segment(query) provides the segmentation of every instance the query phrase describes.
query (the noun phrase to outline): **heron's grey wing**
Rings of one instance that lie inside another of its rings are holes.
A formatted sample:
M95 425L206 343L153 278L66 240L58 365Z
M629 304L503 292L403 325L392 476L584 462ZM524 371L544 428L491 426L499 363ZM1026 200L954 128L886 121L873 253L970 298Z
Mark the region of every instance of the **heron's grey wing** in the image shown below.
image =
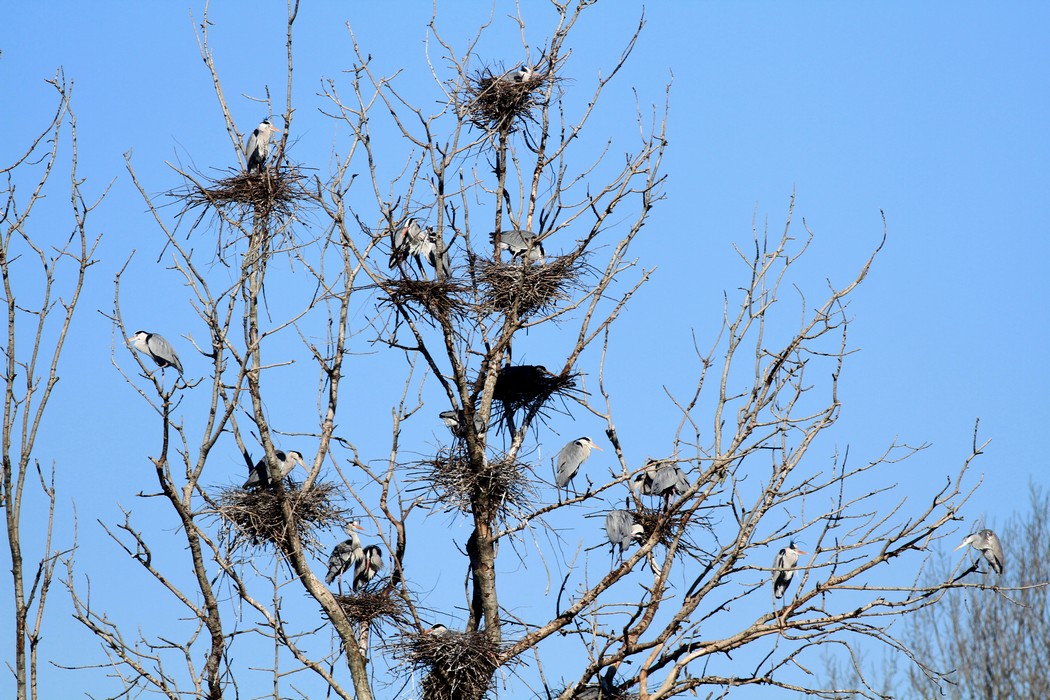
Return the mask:
M1000 574L1005 570L1005 559L1003 550L999 537L993 532L989 530L987 538L987 548L985 551L985 557L996 572Z
M560 488L565 487L575 474L579 467L579 459L575 453L576 443L568 443L558 454L556 472L556 485Z
M326 583L330 584L338 577L355 565L359 549L354 546L352 540L347 540L337 544L333 549L328 562L328 572L326 576Z
M244 489L256 487L264 487L269 486L270 481L268 471L265 465L265 459L257 462L251 470L248 478L242 487Z
M169 365L173 367L182 375L183 370L180 361L172 345L164 337L157 334L151 334L147 340L147 346L151 355L158 365L162 367Z

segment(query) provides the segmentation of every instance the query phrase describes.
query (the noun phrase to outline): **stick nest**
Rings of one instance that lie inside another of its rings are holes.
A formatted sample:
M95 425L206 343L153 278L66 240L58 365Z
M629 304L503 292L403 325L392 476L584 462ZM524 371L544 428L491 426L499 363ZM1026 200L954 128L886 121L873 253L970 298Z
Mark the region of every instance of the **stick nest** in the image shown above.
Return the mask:
M632 518L643 527L642 537L646 540L657 531L657 541L665 547L669 548L673 545L677 547L677 552L683 554L696 554L700 548L692 540L690 530L696 526L711 531L709 519L695 514L677 512L673 513L668 513L658 509L644 508L640 510L631 511Z
M222 179L204 179L199 182L194 182L184 196L190 206L213 206L227 214L236 213L243 215L259 213L284 218L292 214L298 202L309 196L303 185L304 177L296 166L284 165L263 171L250 174L244 171Z
M523 411L530 416L539 415L546 418L545 406L553 397L570 395L576 392L576 375L557 375L550 373L545 367L537 365L509 365L501 368L495 384L493 395L494 417L496 421L504 421L519 411Z
M580 279L587 267L581 256L567 255L551 259L546 264L534 264L524 260L507 262L480 259L475 262L476 278L482 293L482 309L486 312L509 313L516 310L518 317L523 319L536 314L545 314L554 311L560 302L570 299L572 290L583 290Z
M570 697L576 700L634 700L640 696L636 693L631 693L624 689L619 688L615 686L611 687L606 687L602 685L593 683L580 686L576 688ZM552 697L561 697L569 687L565 687L553 693Z
M532 110L539 105L546 95L545 86L554 79L549 71L544 73L534 72L531 78L517 83L507 74L494 74L490 68L485 68L468 80L465 92L468 117L471 123L480 129L512 132L515 128L515 122L520 122L532 118Z
M335 599L350 620L377 629L380 623L387 621L406 626L410 624L407 614L406 606L403 600L394 594L394 589L387 584L374 589L367 588L356 593L345 595L335 595Z
M462 297L469 290L465 286L452 280L437 280L389 279L381 285L387 295L383 302L399 306L414 305L436 318L444 318L460 314L465 307Z
M309 489L302 489L298 483L287 480L283 494L271 489L246 490L236 487L224 489L219 495L218 513L229 527L228 535L234 547L244 544L257 548L273 545L283 550L287 539L288 529L282 512L282 500L287 499L291 507L293 524L303 545L309 548L320 544L314 532L329 529L345 521L349 512L336 504L340 500L338 487L333 483L317 482Z
M481 700L492 690L494 673L499 664L500 645L483 632L469 633L449 631L440 635L424 634L406 638L395 649L395 653L403 658L416 669L427 674L422 681L422 699L427 700Z
M457 510L463 513L471 513L474 502L479 496L495 506L501 516L506 517L525 508L534 501L537 495L530 479L527 465L506 458L490 459L479 469L475 469L465 448L461 445L440 451L435 457L417 463L415 481L427 483L434 496L434 501L443 505L449 510Z

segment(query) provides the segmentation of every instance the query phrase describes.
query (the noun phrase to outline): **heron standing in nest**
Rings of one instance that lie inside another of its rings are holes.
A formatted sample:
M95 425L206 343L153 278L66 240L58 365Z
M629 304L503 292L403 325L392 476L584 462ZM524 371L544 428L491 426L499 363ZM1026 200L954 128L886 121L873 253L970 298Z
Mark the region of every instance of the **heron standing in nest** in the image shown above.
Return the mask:
M294 450L287 453L277 450L274 454L276 462L272 465L268 465L266 455L255 464L242 488L246 489L253 488L269 488L282 480L289 474L297 463L306 469L302 454Z

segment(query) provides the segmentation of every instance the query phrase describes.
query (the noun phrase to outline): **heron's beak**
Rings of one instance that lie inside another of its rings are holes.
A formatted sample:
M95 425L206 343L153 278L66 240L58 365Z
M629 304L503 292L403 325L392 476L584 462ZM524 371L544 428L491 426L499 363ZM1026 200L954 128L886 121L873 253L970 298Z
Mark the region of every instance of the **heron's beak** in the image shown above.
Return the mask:
M953 551L956 551L970 544L969 540L964 540L960 545L953 549Z
M592 442L591 444L592 448L600 451L603 451L603 448Z

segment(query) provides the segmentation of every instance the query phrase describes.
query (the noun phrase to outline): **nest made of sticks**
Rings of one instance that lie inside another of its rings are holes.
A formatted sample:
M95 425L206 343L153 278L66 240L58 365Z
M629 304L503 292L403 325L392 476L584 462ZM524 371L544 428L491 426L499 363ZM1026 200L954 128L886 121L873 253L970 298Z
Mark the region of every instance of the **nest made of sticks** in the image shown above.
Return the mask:
M403 307L407 304L414 304L435 318L444 318L461 315L466 306L462 299L468 288L452 280L437 280L389 279L382 283L382 288L388 295L382 302Z
M580 279L587 267L581 255L572 254L548 260L544 263L531 263L526 260L515 259L508 262L480 259L475 260L475 274L481 292L483 312L508 313L516 309L518 317L522 319L537 314L545 314L554 311L560 302L570 299L572 290L583 290Z
M699 551L699 547L691 538L691 531L695 526L710 531L710 522L708 518L692 514L678 512L674 513L668 513L659 509L642 508L644 509L630 511L634 521L643 527L642 541L648 540L653 533L657 532L657 541L665 547L671 547L681 532L681 536L677 543L677 553L684 554L695 554Z
M462 632L448 631L442 634L424 634L407 637L394 647L395 654L403 658L416 669L427 674L422 681L422 697L426 700L480 700L487 695L494 685L494 674L498 665L501 646L483 632Z
M544 87L555 78L549 70L543 73L536 71L527 80L517 81L512 77L513 71L496 74L489 68L484 68L467 81L465 96L470 123L483 130L513 131L517 122L532 118L532 110L539 105L546 95Z
M555 396L566 396L578 391L576 387L576 376L572 374L556 375L539 365L508 365L502 367L496 381L493 394L493 420L497 425L521 410L528 414L546 417L545 406Z
M320 543L315 534L318 530L327 530L345 521L348 511L337 504L342 500L337 485L325 482L316 482L308 489L302 489L299 483L286 479L283 495L276 489L264 489L248 490L237 487L223 488L218 497L218 513L229 527L227 535L234 548L245 544L256 548L274 545L279 549L283 549L287 540L287 526L283 517L282 500L286 499L291 507L293 523L305 548L319 547Z
M368 625L375 629L384 621L407 627L410 623L404 600L396 595L394 590L388 582L374 588L370 587L347 595L335 595L335 599L350 620L362 624Z
M433 458L416 462L413 480L427 484L427 488L433 493L433 502L442 504L447 510L457 510L464 513L471 513L476 499L481 496L494 505L498 514L505 518L514 512L523 510L536 499L537 493L529 477L529 466L505 457L487 460L479 470L472 465L468 452L459 442L455 447L441 449Z
M298 202L309 196L303 185L304 177L298 167L286 163L261 172L249 173L242 171L221 179L203 179L192 184L186 192L178 193L191 206L211 206L228 213L251 214L261 213L269 216L286 217L293 213Z

